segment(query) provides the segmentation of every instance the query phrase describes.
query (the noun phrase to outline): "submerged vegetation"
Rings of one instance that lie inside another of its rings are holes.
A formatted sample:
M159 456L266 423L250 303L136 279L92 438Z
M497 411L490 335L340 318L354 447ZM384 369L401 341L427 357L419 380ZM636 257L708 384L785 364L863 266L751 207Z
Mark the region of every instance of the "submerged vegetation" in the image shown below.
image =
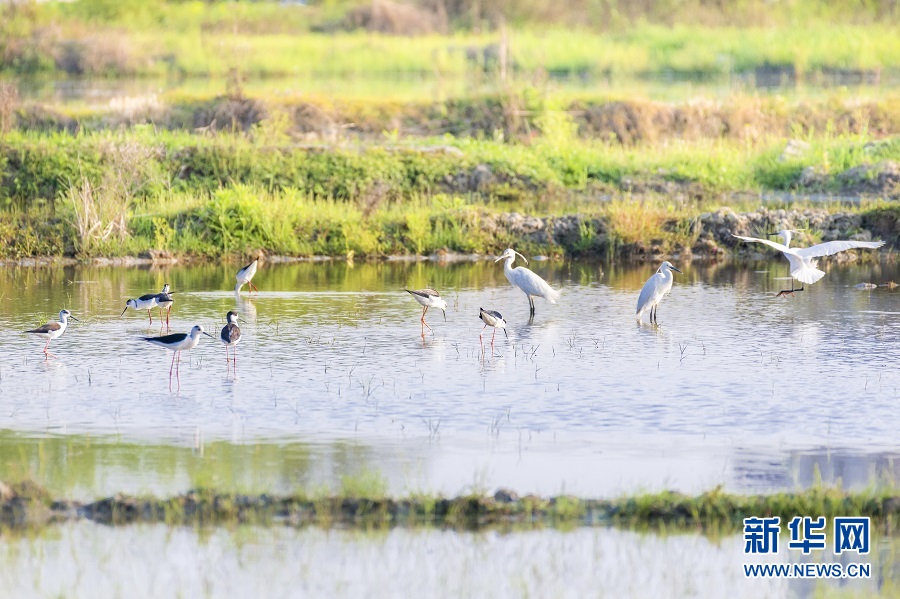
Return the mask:
M46 490L30 482L9 485L0 481L0 524L8 526L35 526L82 518L105 524L117 525L138 522L160 522L172 525L200 525L234 523L284 523L293 525L346 526L430 525L435 526L474 527L517 524L534 525L596 525L697 527L733 530L741 526L744 518L780 516L784 524L797 515L814 513L828 518L854 516L872 517L887 531L897 530L900 500L892 491L847 492L839 489L816 488L801 492L754 496L737 496L716 490L694 497L672 492L653 493L608 500L585 499L572 496L542 497L530 495L520 497L514 492L502 489L492 496L478 494L449 498L419 494L395 500L384 495L382 488L365 479L360 482L345 482L342 494L274 496L219 493L210 489L199 489L168 498L134 497L120 495L86 503L52 497Z

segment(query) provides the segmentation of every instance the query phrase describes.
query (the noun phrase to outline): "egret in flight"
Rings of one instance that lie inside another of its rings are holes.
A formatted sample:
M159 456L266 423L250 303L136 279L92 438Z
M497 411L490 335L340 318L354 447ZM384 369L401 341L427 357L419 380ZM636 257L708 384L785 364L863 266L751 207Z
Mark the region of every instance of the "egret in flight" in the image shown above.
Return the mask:
M504 268L504 274L510 283L524 292L528 299L530 307L530 314L532 318L535 314L534 296L541 297L555 305L560 296L559 292L551 287L546 281L529 269L521 266L512 268L516 255L520 256L527 265L527 260L524 256L509 247L496 259L495 263L505 259Z
M446 322L446 314L447 304L445 300L441 298L438 292L433 289L428 288L419 290L412 290L406 289L420 305L424 306L421 318L422 330L422 334L424 337L424 329L427 328L433 332L431 328L425 321L425 315L429 307L441 309L444 315L444 319Z
M673 285L673 275L671 271L682 272L668 261L664 261L661 265L656 273L650 277L644 285L640 293L637 305L636 315L638 320L641 320L644 312L649 309L650 311L650 323L654 322L658 323L657 312L658 314L658 305L666 294L670 291Z
M733 235L735 237L744 241L762 243L782 252L790 263L791 289L780 291L775 297L791 295L796 291L804 291L803 284L812 284L820 280L826 273L816 268L817 264L816 258L832 255L842 251L859 248L876 249L884 245L884 241L873 242L842 240L827 242L804 248L793 248L789 247L792 236L797 230L782 230L776 233L770 234L770 236L781 236L784 241L784 245L769 240ZM801 288L796 289L794 285L794 279L801 281Z

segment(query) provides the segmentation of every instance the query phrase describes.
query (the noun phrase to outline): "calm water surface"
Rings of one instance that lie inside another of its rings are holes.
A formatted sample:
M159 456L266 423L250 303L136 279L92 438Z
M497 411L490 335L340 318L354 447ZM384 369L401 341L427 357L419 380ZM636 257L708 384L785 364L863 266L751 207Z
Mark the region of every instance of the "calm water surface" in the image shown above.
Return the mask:
M449 493L506 486L525 492L601 495L667 488L698 491L720 484L739 493L801 488L819 479L856 486L895 481L900 384L900 289L857 290L856 283L900 281L898 265L828 265L825 279L786 300L772 297L786 282L787 263L675 264L685 271L659 310L660 328L635 324L634 307L639 289L656 266L614 266L590 262L533 262L531 266L563 291L558 306L537 300L537 317L529 323L526 297L507 284L500 265L484 262L444 266L426 263L264 265L254 280L261 294L234 296L234 267L4 269L0 274L0 479L30 475L58 490L86 498L116 491L178 492L202 482L269 492L336 484L345 476L375 470L395 493L424 490ZM119 318L126 299L160 289L166 281L177 291L170 330L180 333L199 323L217 336L228 310L238 310L245 338L238 348L237 377L227 375L223 345L206 337L184 360L179 381L169 391L170 354L140 339L161 332L156 320L131 310ZM81 320L50 346L58 360L43 361L41 341L19 332L44 322L65 306ZM450 304L445 323L439 312L427 315L435 333L420 336L419 307L402 289L426 286L438 288ZM499 335L493 353L480 354L478 307L501 310L509 323L509 340Z

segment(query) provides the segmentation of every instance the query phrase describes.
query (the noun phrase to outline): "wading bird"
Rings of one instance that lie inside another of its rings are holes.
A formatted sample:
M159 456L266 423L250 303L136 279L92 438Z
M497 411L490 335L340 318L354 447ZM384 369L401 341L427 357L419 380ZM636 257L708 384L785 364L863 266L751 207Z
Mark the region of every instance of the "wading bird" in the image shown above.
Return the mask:
M237 283L235 287L235 293L239 293L244 284L248 284L251 294L254 289L259 292L258 288L254 285L253 285L251 281L257 271L259 258L257 257L237 272L236 277Z
M479 318L484 322L484 326L479 335L482 348L482 353L484 353L483 340L483 331L489 326L493 327L493 331L491 341L491 347L493 351L494 339L497 327L503 329L506 336L508 339L507 325L506 321L498 311L490 310L479 308Z
M226 316L227 320L226 326L222 328L220 335L221 341L225 344L226 354L226 367L229 360L228 355L228 348L232 346L233 365L236 376L236 345L241 341L241 331L237 324L238 313L234 311L229 311Z
M55 358L56 356L49 352L49 346L51 341L61 336L67 328L68 323L68 319L78 321L68 310L64 309L59 312L59 321L47 323L40 327L35 329L26 331L26 333L34 334L47 340L43 352L46 359L51 356Z
M170 291L170 286L167 282L160 293L156 297L156 303L160 311L160 319L162 319L162 313L165 308L166 314L165 319L167 327L169 326L169 317L172 305L174 304L174 299Z
M556 305L560 293L552 288L546 281L529 269L522 266L511 268L517 254L528 264L524 256L509 247L501 256L496 259L495 263L505 259L504 268L504 274L510 283L524 292L528 299L530 307L530 314L532 318L535 314L534 296L541 297Z
M213 338L210 334L205 332L201 325L195 325L189 333L179 333L156 337L143 337L144 340L148 342L173 352L172 364L169 373L171 385L171 378L174 367L176 371L176 378L178 375L178 369L175 364L180 365L180 355L182 351L194 349L199 343L201 334Z
M131 299L127 300L126 305L120 317L123 316L129 307L138 310L147 310L150 321L150 325L152 325L152 316L151 309L157 306L157 301L160 294L147 294L135 299Z
M420 305L424 306L421 318L422 330L422 335L424 335L424 330L426 327L433 332L431 328L425 321L425 315L429 307L441 309L443 313L445 322L447 305L446 301L441 298L439 293L433 289L427 288L419 290L412 290L406 289Z
M658 305L666 294L671 290L673 283L673 275L671 271L682 273L668 261L664 261L659 268L657 272L648 279L641 290L637 304L636 314L638 320L641 320L644 312L649 309L650 311L650 323L658 323L657 315L658 309Z
M789 247L792 236L798 230L782 230L776 233L770 234L770 236L781 236L784 241L784 245L768 240L741 236L731 234L736 238L749 242L763 243L783 253L790 263L791 289L778 292L775 297L791 295L796 291L804 291L803 284L812 284L824 277L825 273L817 268L817 258L856 248L877 249L884 245L885 241L873 242L842 240L823 243L804 248L793 248ZM794 285L794 279L801 281L801 288L796 289Z

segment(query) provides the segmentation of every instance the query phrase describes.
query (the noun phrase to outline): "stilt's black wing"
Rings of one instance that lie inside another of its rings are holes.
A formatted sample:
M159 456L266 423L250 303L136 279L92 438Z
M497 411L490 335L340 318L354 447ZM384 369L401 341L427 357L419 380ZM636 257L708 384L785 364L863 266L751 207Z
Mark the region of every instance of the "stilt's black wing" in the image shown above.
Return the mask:
M144 340L150 342L154 342L162 344L172 344L177 343L184 340L189 336L185 333L178 333L157 337L143 337Z
M54 331L58 330L62 327L59 322L51 322L44 325L38 328L31 330L25 331L28 333L43 334L47 334Z
M232 323L228 323L221 331L220 337L223 342L227 344L235 344L241 339L241 332L239 327Z
M412 290L406 289L410 294L419 296L423 298L436 297L440 297L439 293L432 289L428 288L426 289L416 290Z

